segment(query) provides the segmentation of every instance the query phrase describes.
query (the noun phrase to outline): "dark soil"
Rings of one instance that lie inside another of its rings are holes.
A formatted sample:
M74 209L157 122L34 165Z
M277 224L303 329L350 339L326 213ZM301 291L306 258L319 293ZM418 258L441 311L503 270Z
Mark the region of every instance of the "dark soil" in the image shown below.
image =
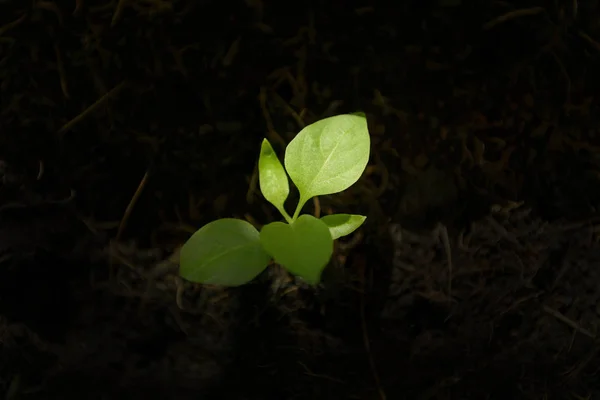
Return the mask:
M379 2L289 2L185 0L35 1L0 0L0 397L8 399L416 399L600 399L600 235L600 100L600 4L596 1L478 1L458 0ZM220 217L239 217L261 225L277 217L257 189L255 171L261 140L267 136L279 153L302 127L323 117L360 110L367 113L372 141L372 161L358 184L341 194L319 198L321 212L353 212L369 216L365 225L350 239L342 240L320 286L313 289L274 266L249 285L232 289L194 285L177 276L178 248L198 227Z

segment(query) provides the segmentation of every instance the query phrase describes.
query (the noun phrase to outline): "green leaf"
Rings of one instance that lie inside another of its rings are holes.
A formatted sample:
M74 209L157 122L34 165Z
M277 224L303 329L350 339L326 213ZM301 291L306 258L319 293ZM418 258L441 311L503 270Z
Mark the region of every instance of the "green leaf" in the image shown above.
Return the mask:
M362 225L366 218L367 217L359 215L343 214L334 214L322 217L321 219L328 227L330 231L331 235L334 240L347 235L353 232Z
M258 166L259 172L259 182L261 191L266 199L278 209L285 217L287 214L284 208L284 203L289 194L289 185L288 178L284 169L276 154L267 139L264 139L262 143Z
M310 215L302 215L291 224L280 222L274 222L264 226L260 233L260 239L264 248L276 261L292 273L301 277L309 283L314 285L320 281L321 274L328 263L333 253L333 240L326 224L322 221Z
M182 246L180 253L180 275L187 280L199 283L229 286L239 286L252 280L266 268L270 260L270 256L265 252L260 242L260 233L249 223L240 219L225 218L208 223L191 236L187 242Z
M285 156L285 166L288 173L300 193L300 202L295 217L306 202L313 197L341 192L355 183L361 176L368 162L370 150L370 140L366 118L362 115L344 114L320 120L304 128L287 146Z

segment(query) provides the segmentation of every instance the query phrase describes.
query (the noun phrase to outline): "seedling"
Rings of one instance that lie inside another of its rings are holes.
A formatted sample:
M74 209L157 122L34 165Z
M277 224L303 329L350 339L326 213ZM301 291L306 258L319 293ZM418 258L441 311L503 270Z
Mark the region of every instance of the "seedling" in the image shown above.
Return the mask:
M264 197L281 213L286 222L273 222L263 226L260 232L248 222L239 219L225 218L211 222L199 229L183 246L180 253L180 275L187 280L199 283L229 286L238 286L247 283L263 272L272 259L293 274L299 276L312 285L319 283L322 272L333 254L333 241L351 233L361 226L367 217L361 215L341 214L328 215L319 219L309 214L299 215L303 207L312 197L342 192L357 182L367 165L370 151L370 139L365 115L361 113L340 115L324 119L305 127L288 145L285 152L284 168L267 139L263 139L258 165L260 189ZM284 204L289 194L288 174L299 191L299 201L292 217L285 211Z

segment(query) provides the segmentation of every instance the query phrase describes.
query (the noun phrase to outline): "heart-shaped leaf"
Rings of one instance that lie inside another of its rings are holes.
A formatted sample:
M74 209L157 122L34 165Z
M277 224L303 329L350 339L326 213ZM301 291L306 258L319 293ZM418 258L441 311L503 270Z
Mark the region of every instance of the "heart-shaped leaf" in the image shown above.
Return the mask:
M362 225L366 218L367 217L359 215L343 214L334 214L322 217L321 219L328 227L330 231L331 235L334 240L347 235L353 232Z
M370 139L366 117L359 113L340 115L323 119L305 127L298 134L287 146L285 156L285 167L290 177L300 192L299 210L311 197L341 192L348 188L360 178L368 162L370 151Z
M225 218L208 223L191 236L187 242L182 246L180 253L180 275L184 278L193 282L229 286L239 286L252 280L266 268L270 260L270 256L264 250L260 242L260 234L250 223L237 219Z
M280 222L274 222L264 226L260 233L260 239L264 248L276 261L292 273L301 277L309 283L314 285L320 281L321 274L329 261L333 252L333 240L326 224L322 221L310 215L302 215L291 224Z
M282 165L268 140L264 139L262 143L258 166L259 172L259 182L261 191L266 199L278 209L283 216L288 216L284 208L284 203L289 194L289 184L287 175Z

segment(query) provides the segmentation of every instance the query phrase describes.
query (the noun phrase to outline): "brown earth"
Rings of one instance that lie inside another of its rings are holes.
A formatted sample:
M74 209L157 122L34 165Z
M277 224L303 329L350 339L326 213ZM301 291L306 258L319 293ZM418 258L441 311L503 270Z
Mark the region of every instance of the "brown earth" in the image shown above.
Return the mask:
M6 399L126 399L139 397L163 399L600 399L598 330L600 326L599 150L600 9L598 1L404 1L389 7L375 2L218 2L207 0L31 1L1 0L0 11L0 392ZM358 184L341 194L319 198L320 212L354 212L369 216L364 227L349 240L342 240L319 288L311 288L274 266L250 285L233 289L206 287L185 282L177 276L177 249L197 228L214 219L235 216L261 225L277 217L257 190L255 170L261 138L268 137L279 153L303 126L326 116L359 110L367 113L373 145L370 165Z

